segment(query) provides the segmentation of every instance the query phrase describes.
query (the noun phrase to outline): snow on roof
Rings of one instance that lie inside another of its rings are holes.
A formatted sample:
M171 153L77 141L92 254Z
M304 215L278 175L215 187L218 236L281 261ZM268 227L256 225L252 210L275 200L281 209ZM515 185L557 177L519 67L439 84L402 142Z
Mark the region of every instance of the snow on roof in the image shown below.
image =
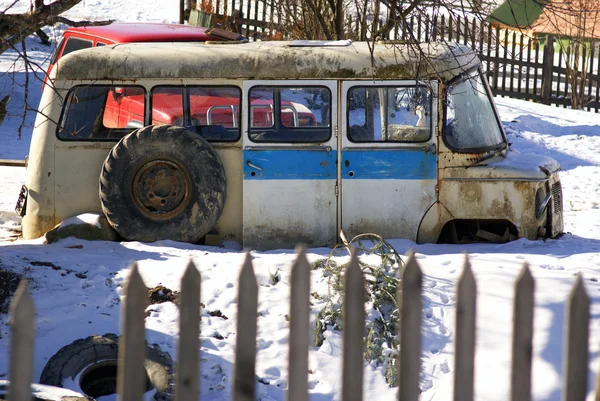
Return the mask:
M479 65L479 60L474 52L466 46L437 43L426 43L418 46L405 43L395 44L376 44L372 53L367 42L355 42L348 46L318 47L289 47L290 42L275 42L254 42L243 44L138 43L118 45L79 51L68 55L59 62L57 79L78 80L168 78L308 79L362 78L395 79L436 78L448 80L463 72Z

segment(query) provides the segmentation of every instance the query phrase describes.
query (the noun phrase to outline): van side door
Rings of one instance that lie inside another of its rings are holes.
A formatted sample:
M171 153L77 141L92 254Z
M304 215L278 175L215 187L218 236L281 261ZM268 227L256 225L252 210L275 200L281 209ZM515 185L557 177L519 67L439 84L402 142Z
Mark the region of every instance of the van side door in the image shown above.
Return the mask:
M243 242L245 246L274 249L294 247L299 241L311 247L333 245L336 240L337 209L336 190L337 166L337 150L335 132L337 121L337 81L286 80L282 81L245 81L244 88L243 122L244 126L243 151Z
M340 160L341 176L341 226L347 238L363 233L375 233L387 238L405 238L416 240L420 222L428 209L436 201L437 167L436 135L437 117L437 82L395 81L343 81L341 90L342 116L342 127Z

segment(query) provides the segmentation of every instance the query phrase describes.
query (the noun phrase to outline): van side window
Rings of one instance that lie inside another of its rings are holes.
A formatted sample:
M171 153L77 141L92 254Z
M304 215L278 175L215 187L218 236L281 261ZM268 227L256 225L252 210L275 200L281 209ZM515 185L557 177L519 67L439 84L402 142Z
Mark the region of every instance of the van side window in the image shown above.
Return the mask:
M72 37L67 40L61 56L62 57L74 51L80 50L93 47L93 42L90 40L86 40Z
M432 99L430 90L423 86L404 86L400 87L382 86L357 86L349 89L347 97L347 119L348 123L347 132L348 138L353 142L423 142L430 139L432 126L431 115Z
M135 86L120 87L96 85L92 86L79 86L72 88L67 97L58 130L58 138L69 140L92 140L119 139L136 128L142 127L144 123L145 93L144 88Z
M152 89L151 95L152 123L156 124L163 123L183 126L201 135L208 141L237 141L240 137L240 114L241 92L240 88L233 86L157 86Z
M257 142L275 142L282 143L305 142L326 142L331 136L331 125L330 121L331 109L331 94L328 88L316 86L312 87L277 87L257 86L251 88L249 94L249 112L250 140Z

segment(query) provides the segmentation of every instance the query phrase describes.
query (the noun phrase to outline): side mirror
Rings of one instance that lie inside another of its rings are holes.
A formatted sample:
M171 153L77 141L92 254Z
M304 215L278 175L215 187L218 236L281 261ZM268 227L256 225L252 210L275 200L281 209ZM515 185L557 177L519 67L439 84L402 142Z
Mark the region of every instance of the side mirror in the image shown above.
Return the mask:
M113 100L118 102L124 95L125 91L125 88L121 87L116 87L112 89L111 90Z

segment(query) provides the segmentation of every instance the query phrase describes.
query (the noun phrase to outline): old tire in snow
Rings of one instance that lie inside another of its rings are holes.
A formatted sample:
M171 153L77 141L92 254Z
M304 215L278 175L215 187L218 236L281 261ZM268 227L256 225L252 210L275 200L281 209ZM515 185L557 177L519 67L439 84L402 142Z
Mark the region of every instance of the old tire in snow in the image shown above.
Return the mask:
M39 381L42 384L66 388L97 398L101 396L116 393L116 386L118 351L118 336L114 334L106 334L102 336L96 335L77 340L70 344L61 348L55 355L51 357L44 368ZM174 381L172 366L173 362L169 354L158 349L147 345L146 359L143 367L147 377L145 391L156 389L155 400L168 400L172 399Z
M101 171L99 192L102 209L109 222L124 239L148 242L167 239L185 242L197 242L211 230L222 213L226 198L226 178L223 166L216 152L204 138L182 127L166 125L154 125L139 129L122 138L113 148L104 163Z
M32 399L36 401L89 401L93 399L82 394L74 391L58 387L38 384L31 384L31 389ZM10 381L4 380L0 380L0 400L7 400L10 385Z

